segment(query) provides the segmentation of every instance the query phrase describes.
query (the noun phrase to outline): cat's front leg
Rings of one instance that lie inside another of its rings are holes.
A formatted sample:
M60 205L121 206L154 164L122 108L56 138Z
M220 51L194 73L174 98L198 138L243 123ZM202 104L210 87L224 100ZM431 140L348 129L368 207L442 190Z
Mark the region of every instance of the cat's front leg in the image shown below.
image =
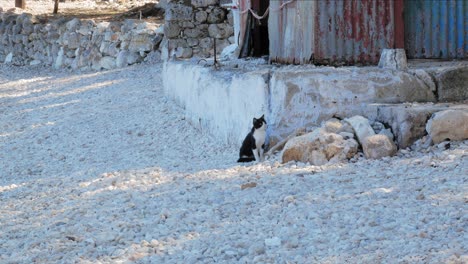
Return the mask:
M263 161L265 160L264 155L264 150L262 146L260 149L259 147L259 151L260 161L264 162Z
M253 155L254 153L255 161L259 162L260 160L259 154L258 150L259 151L257 147L256 149L252 149Z

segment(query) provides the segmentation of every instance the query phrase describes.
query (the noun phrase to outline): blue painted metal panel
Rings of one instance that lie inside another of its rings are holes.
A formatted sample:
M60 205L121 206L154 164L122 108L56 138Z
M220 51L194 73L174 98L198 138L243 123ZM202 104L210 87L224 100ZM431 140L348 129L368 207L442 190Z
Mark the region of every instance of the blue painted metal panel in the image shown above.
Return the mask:
M439 58L443 59L464 58L468 58L468 0L412 0L410 1L405 1L404 11L405 15L405 48L409 58Z

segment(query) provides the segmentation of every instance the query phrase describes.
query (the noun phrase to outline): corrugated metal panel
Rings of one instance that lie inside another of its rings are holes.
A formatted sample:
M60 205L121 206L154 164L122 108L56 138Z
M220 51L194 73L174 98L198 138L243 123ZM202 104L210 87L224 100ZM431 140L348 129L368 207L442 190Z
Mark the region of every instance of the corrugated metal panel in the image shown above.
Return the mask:
M410 1L405 1L405 47L408 58L441 58L445 59L462 58L468 58L468 0L412 0Z
M283 10L279 10L282 1L270 1L270 10L268 25L269 29L270 49L270 59L275 62L294 64L304 64L311 62L313 51L315 21L314 17L316 5L315 1L296 1L284 6Z
M395 43L394 18L394 0L352 0L342 1L328 0L316 1L298 0L295 4L291 4L277 13L270 13L270 57L272 61L285 62L306 63L311 62L329 64L376 64L380 58L380 54L383 48L393 48ZM280 5L282 1L271 1L270 5L274 8Z

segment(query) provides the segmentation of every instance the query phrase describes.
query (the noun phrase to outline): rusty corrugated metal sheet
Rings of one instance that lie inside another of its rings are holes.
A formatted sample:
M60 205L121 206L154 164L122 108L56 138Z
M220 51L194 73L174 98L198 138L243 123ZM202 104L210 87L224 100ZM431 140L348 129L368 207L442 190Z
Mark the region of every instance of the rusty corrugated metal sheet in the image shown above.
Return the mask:
M283 10L279 10L282 1L270 1L270 11L268 24L269 28L270 50L270 59L275 62L294 64L303 64L311 62L313 53L314 34L315 22L314 16L316 5L315 1L296 1L284 6Z
M405 1L405 47L408 58L439 58L443 59L464 58L468 58L468 0L412 0L410 1Z
M279 11L270 13L269 35L270 39L270 57L273 62L306 63L310 62L328 64L376 64L379 60L382 49L395 47L394 15L394 0L349 0L343 1L327 0L317 1L299 0ZM270 1L272 7L281 5L282 1Z

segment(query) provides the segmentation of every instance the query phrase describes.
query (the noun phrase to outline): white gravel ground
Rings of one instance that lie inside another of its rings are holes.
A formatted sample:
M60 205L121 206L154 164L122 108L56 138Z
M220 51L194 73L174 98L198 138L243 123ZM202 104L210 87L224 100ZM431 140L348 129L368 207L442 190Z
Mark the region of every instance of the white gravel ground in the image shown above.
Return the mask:
M216 139L199 132L185 121L181 109L163 95L160 75L161 65L140 65L123 69L94 73L72 73L39 67L13 67L0 64L0 263L358 263L468 263L468 142L453 143L446 151L443 144L418 152L401 150L397 157L376 161L360 159L355 163L331 165L318 167L292 163L280 165L275 157L263 163L240 166L236 162L238 148L219 144ZM241 189L243 184L255 182L256 187Z

